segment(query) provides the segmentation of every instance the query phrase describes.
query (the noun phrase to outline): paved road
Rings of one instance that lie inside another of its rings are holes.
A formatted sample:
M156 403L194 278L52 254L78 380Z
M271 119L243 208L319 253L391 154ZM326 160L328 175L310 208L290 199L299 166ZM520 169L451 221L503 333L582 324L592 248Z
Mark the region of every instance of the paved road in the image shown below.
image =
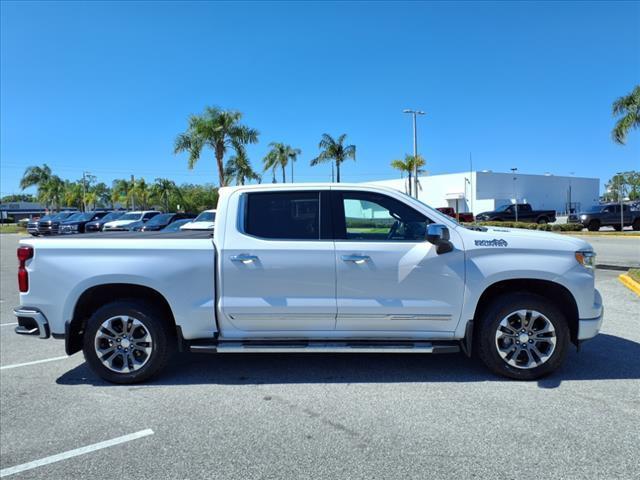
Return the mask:
M598 264L613 265L618 265L630 267L640 267L640 237L628 235L620 236L591 236L584 235L576 237L589 242L593 247L597 254L597 260Z
M51 362L0 370L0 470L148 429L154 434L12 475L15 479L118 478L193 479L370 478L550 478L586 478L637 479L640 447L640 299L620 284L614 271L598 271L597 284L603 294L607 310L603 334L585 345L581 354L572 352L564 369L539 382L521 383L498 378L462 355L246 355L210 356L182 355L164 376L144 386L114 386L100 381L86 368L81 355ZM0 327L1 366L64 355L62 341L17 337L10 327ZM1 324L11 323L10 307L16 303L15 237L1 236Z

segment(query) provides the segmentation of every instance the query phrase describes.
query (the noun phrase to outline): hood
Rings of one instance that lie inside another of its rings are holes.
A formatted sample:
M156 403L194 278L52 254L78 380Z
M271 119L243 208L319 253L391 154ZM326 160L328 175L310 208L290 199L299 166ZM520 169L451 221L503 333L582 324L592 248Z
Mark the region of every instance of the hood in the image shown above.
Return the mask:
M133 223L139 221L134 219L133 219L131 220L116 220L105 223L105 227L114 227L125 226Z
M204 221L200 221L198 222L189 222L184 225L180 228L184 230L194 229L201 230L213 229L215 226L215 222Z
M460 226L458 230L465 238L465 242L470 248L495 247L501 247L540 250L547 249L572 252L579 251L588 251L593 250L592 246L587 242L578 238L553 232L513 228L495 227L485 227L487 231L482 231L470 230Z

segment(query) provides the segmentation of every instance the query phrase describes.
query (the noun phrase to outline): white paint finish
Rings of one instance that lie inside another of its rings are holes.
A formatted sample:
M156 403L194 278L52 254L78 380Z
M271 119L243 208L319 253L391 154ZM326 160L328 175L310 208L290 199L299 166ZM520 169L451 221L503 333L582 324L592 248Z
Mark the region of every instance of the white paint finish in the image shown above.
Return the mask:
M30 462L0 470L0 478L12 475L54 463L64 460L82 455L128 442L155 434L152 429L146 429L137 432L94 444L61 453Z
M28 362L3 366L0 367L0 370L7 370L22 367L45 363L66 359L72 357L64 355L66 356L62 356L45 359Z

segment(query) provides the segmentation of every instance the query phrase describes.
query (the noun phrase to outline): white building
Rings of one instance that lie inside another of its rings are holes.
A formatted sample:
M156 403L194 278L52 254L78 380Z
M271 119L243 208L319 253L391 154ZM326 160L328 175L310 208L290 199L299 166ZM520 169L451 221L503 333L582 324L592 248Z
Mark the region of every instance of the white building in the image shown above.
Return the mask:
M505 204L514 203L530 203L534 209L552 209L561 214L568 212L570 208L575 212L599 204L599 179L579 177L501 173L486 171L472 171L470 172L446 174L420 177L419 199L432 207L452 207L458 212L471 212L475 214L493 210ZM408 188L407 178L400 179L366 182L373 184L383 185L407 192Z

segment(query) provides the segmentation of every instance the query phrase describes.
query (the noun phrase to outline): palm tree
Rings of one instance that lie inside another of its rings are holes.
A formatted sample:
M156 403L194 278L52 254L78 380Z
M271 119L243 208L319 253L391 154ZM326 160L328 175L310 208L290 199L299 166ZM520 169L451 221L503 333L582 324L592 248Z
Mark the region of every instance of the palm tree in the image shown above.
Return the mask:
M134 182L133 193L135 197L140 203L143 210L148 207L149 201L151 194L151 190L149 186L144 179L145 178L140 178Z
M262 177L253 170L244 148L243 148L236 154L228 159L225 169L225 173L226 181L233 180L235 181L236 185L244 185L247 180L251 181L252 180L259 181Z
M345 134L340 135L337 140L333 138L328 134L324 133L320 142L319 143L319 147L321 150L320 155L311 161L311 167L328 161L335 161L336 171L336 179L339 184L340 180L340 166L345 160L350 158L355 160L356 150L356 145L343 145L347 135Z
M151 196L154 198L159 200L164 206L166 212L169 212L170 199L172 195L180 196L180 191L174 182L171 180L163 178L156 178L154 183L151 188Z
M272 168L275 177L275 168L280 167L282 171L282 179L283 183L286 183L286 167L291 161L292 167L292 173L293 171L293 162L297 161L297 156L301 154L301 150L279 142L273 142L268 145L272 148L263 159L264 165L264 172Z
M118 179L114 180L111 192L111 200L112 204L124 202L127 206L131 200L132 208L133 206L134 194L133 190L134 186L134 182L124 179Z
M414 168L417 167L417 174L425 172L422 168L426 163L423 157L419 155L415 156L407 154L404 160L393 160L391 163L392 168L399 170L401 172L401 176L405 171L408 175L408 188L405 187L409 196L412 196L412 180L413 176Z
M48 205L52 205L55 210L59 209L65 193L65 184L59 176L51 175L49 179L39 187L39 199Z
M30 187L35 186L37 187L38 191L37 197L40 197L40 191L45 183L52 177L52 173L51 169L47 164L43 164L42 167L36 166L31 166L26 168L22 178L20 181L20 188L23 190Z
M612 136L614 141L619 144L625 144L628 133L631 129L636 129L640 127L640 85L637 85L629 95L619 98L613 103L612 110L612 114L622 118L619 118L612 132Z
M257 143L259 132L239 123L242 117L242 113L235 111L225 111L215 107L207 107L202 115L192 115L189 119L189 124L187 130L175 139L174 153L189 152L188 167L192 169L200 157L203 148L207 146L214 151L219 175L220 186L225 186L225 176L223 159L228 148L233 148L238 154L244 145Z

